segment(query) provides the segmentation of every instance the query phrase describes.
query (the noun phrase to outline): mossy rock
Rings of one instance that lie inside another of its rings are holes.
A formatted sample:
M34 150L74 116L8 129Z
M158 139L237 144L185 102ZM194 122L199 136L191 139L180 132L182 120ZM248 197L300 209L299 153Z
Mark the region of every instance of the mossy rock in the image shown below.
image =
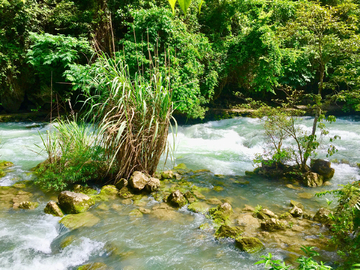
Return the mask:
M118 194L120 197L125 199L132 198L134 196L127 187L122 187L124 188L121 188Z
M216 186L212 189L215 191L219 192L224 190L224 188L220 186Z
M10 167L14 165L12 162L8 161L0 160L0 169L2 169Z
M50 214L54 216L56 216L63 217L64 215L62 211L57 203L53 201L50 201L46 206L44 210L44 211L46 214Z
M95 204L95 203L94 199L82 193L78 193L67 191L62 191L58 197L59 205L65 214L73 214L82 213L88 210L91 206Z
M264 250L264 245L262 243L258 238L252 237L239 237L235 239L235 243L236 245L239 249L248 253L255 253L261 251L263 248Z
M39 203L38 202L24 201L20 203L19 204L18 208L22 209L31 210L36 209L39 205Z
M178 208L182 207L187 204L187 201L183 194L178 190L177 190L173 192L168 196L167 201L169 204L175 207L179 207Z
M193 203L199 200L189 191L186 191L184 195L187 200L189 203Z
M207 199L206 198L200 191L196 190L192 190L192 194L198 199L203 200Z
M261 229L264 229L262 230L273 232L273 231L284 230L286 229L287 225L286 221L281 220L273 218L272 218L264 220L261 224Z
M5 176L6 176L6 174L1 168L0 171L0 178L1 178Z
M101 196L105 196L109 198L110 199L114 199L116 198L119 191L114 185L105 185L107 186L103 186L99 194Z
M313 218L315 222L316 221L319 222L323 224L331 224L332 222L330 215L332 214L331 210L324 208L320 208L314 216Z
M222 203L218 198L210 198L206 200L206 203L213 205L218 205Z
M203 202L194 202L189 205L188 206L188 210L196 213L200 213L204 214L208 212L210 208L210 207L207 203Z
M129 214L129 216L134 217L142 217L143 215L143 214L139 209L136 209L132 210Z
M210 217L213 219L214 223L218 226L225 224L225 225L229 222L230 216L233 212L231 205L229 203L226 203L219 205L216 207L210 209L209 212Z
M74 235L69 235L71 236L68 236L60 242L60 248L63 249L70 245L73 241L74 243L75 237Z
M81 193L85 194L89 196L92 195L96 195L98 193L97 190L85 186L85 187L78 184L73 187L73 191L77 193Z
M225 225L221 225L217 231L216 230L215 237L218 238L233 238L235 239L239 237L243 231L242 229L238 227Z
M294 207L295 206L303 210L304 210L304 206L300 203L293 200L290 200L290 206Z
M74 214L70 214L62 218L59 222L69 229L76 229L82 227L91 227L95 225L100 222L100 218L99 218L92 214L88 212L84 212L86 213Z
M211 190L210 188L204 187L199 187L195 185L194 184L191 188L191 191L206 192L210 192Z
M212 226L208 223L204 223L200 225L199 228L200 229L206 231L212 230Z
M281 214L279 218L282 219L283 219L287 220L292 219L293 216L289 213L291 212L286 212L282 214L282 216Z
M108 267L105 263L97 262L93 262L95 263L91 263L83 265L78 267L77 270L109 270L113 269L112 267Z
M106 211L110 209L109 205L105 204L106 203L102 203L100 204L95 208L101 210L102 211Z

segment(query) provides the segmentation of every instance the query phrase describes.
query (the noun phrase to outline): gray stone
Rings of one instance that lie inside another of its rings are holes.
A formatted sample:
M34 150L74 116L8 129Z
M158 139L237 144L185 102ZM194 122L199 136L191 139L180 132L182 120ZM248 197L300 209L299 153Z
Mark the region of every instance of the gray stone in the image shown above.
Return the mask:
M51 201L49 202L48 202L44 210L44 211L46 214L50 214L54 216L56 216L63 217L64 215L62 211L56 202L52 201Z
M59 205L65 214L76 214L86 212L91 206L95 204L94 200L88 196L84 194L67 191L62 191L58 197Z
M177 207L181 207L187 204L187 201L183 194L178 190L177 190L173 192L168 196L167 202L173 206Z
M152 178L154 177L150 178L146 185L146 189L148 192L152 192L157 190L160 186L160 180L156 178Z
M135 171L130 178L129 183L130 186L136 190L140 191L144 189L149 180L149 177L148 177L143 173L139 171Z

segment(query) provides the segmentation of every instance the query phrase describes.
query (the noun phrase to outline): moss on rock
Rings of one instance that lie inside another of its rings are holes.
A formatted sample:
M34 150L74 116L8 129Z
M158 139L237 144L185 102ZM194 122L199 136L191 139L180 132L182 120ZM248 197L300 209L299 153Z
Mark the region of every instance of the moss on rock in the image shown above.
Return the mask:
M70 214L62 218L59 222L69 229L76 229L82 227L91 227L95 225L100 222L100 218L99 218L88 212L84 212L86 213L74 214Z
M238 227L225 225L221 225L217 231L216 230L215 237L218 238L233 238L235 239L240 236L243 231L242 229Z
M261 241L257 238L253 237L237 237L235 241L236 245L239 249L248 253L255 253L263 249L264 247L264 246Z
M210 207L207 203L203 202L194 202L189 205L188 206L188 210L196 213L200 213L204 214L208 212L210 208Z

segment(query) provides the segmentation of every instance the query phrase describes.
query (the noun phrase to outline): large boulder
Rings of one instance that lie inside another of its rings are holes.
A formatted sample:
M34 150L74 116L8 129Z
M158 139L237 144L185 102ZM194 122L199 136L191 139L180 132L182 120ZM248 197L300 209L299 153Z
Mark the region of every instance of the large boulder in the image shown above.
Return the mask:
M209 212L209 213L215 224L219 226L223 224L227 224L229 220L230 216L233 212L232 208L230 204L227 202L210 209Z
M285 221L273 218L272 218L264 220L261 224L261 229L265 230L266 231L270 231L285 230L286 226L287 225Z
M303 175L303 182L305 186L311 187L315 187L322 186L323 182L323 177L317 173L315 172L308 172Z
M237 247L241 249L240 250L244 251L248 253L254 253L259 251L263 249L264 247L264 246L261 241L257 238L253 237L237 237L235 241Z
M311 169L312 171L317 173L322 176L325 181L331 179L334 175L335 171L332 167L331 169L331 162L326 161L322 159L313 159L315 160L311 160Z
M59 205L65 214L76 214L86 212L91 206L95 204L94 200L90 197L84 194L67 191L62 191L58 197Z
M56 216L63 217L64 215L62 211L56 202L52 201L50 201L46 206L44 210L44 211L46 214L50 214L54 216Z
M215 237L218 238L232 238L236 239L243 231L242 229L238 227L225 225L221 225L217 231L216 230Z
M317 221L323 224L331 224L332 221L331 220L330 215L333 213L328 209L324 208L320 208L314 216L313 218L315 222L316 221Z
M177 190L173 192L172 192L167 199L167 202L171 205L175 207L181 207L187 204L187 201L183 194L178 190Z
M135 171L132 175L129 180L129 185L134 189L137 191L140 191L144 189L150 178L143 173L139 171Z

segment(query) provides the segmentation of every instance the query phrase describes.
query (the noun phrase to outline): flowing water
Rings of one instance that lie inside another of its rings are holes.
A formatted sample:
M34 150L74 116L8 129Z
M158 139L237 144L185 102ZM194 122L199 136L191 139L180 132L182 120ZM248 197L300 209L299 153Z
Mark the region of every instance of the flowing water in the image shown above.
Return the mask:
M250 255L237 249L232 240L215 240L212 233L198 229L201 224L209 221L205 216L189 212L185 206L177 211L175 220L162 220L151 215L145 215L139 219L128 215L135 205L124 204L119 199L89 210L98 219L98 223L91 227L82 227L71 231L59 224L59 218L44 214L43 210L51 196L36 191L34 196L41 206L34 210L12 210L0 208L0 269L73 269L82 264L92 262L103 262L115 269L263 269L254 263L263 255L272 252L278 258L286 258L289 253L274 246L269 246L260 253ZM323 198L302 199L304 194L311 194L328 189L335 189L340 184L359 179L359 171L355 164L360 161L360 122L354 118L341 118L329 126L330 136L339 135L342 139L335 142L339 151L333 158L343 162L339 164L332 163L336 171L331 186L316 188L300 188L296 190L288 188L281 182L255 177L246 185L243 180L246 171L254 170L252 160L256 153L261 153L265 146L261 124L258 119L244 118L237 118L187 126L179 126L176 137L169 136L170 146L175 139L174 159L165 166L169 167L184 162L190 170L207 169L211 171L197 174L190 179L198 186L211 188L207 196L229 200L234 208L242 207L246 204L253 206L261 204L277 213L288 209L289 200L294 199L302 202L306 208L314 212L325 203ZM19 181L32 179L30 169L46 158L35 145L41 145L39 134L44 134L50 126L37 123L1 123L0 128L1 147L0 149L1 159L11 161L15 164L0 181L0 186L9 186ZM142 207L150 208L158 203L151 196L142 200ZM301 122L305 129L310 129L312 122L311 118L304 118ZM319 157L324 157L327 152L325 148L320 150ZM215 185L224 189L220 191L212 190ZM159 169L165 168L160 164ZM70 244L64 245L67 240Z

